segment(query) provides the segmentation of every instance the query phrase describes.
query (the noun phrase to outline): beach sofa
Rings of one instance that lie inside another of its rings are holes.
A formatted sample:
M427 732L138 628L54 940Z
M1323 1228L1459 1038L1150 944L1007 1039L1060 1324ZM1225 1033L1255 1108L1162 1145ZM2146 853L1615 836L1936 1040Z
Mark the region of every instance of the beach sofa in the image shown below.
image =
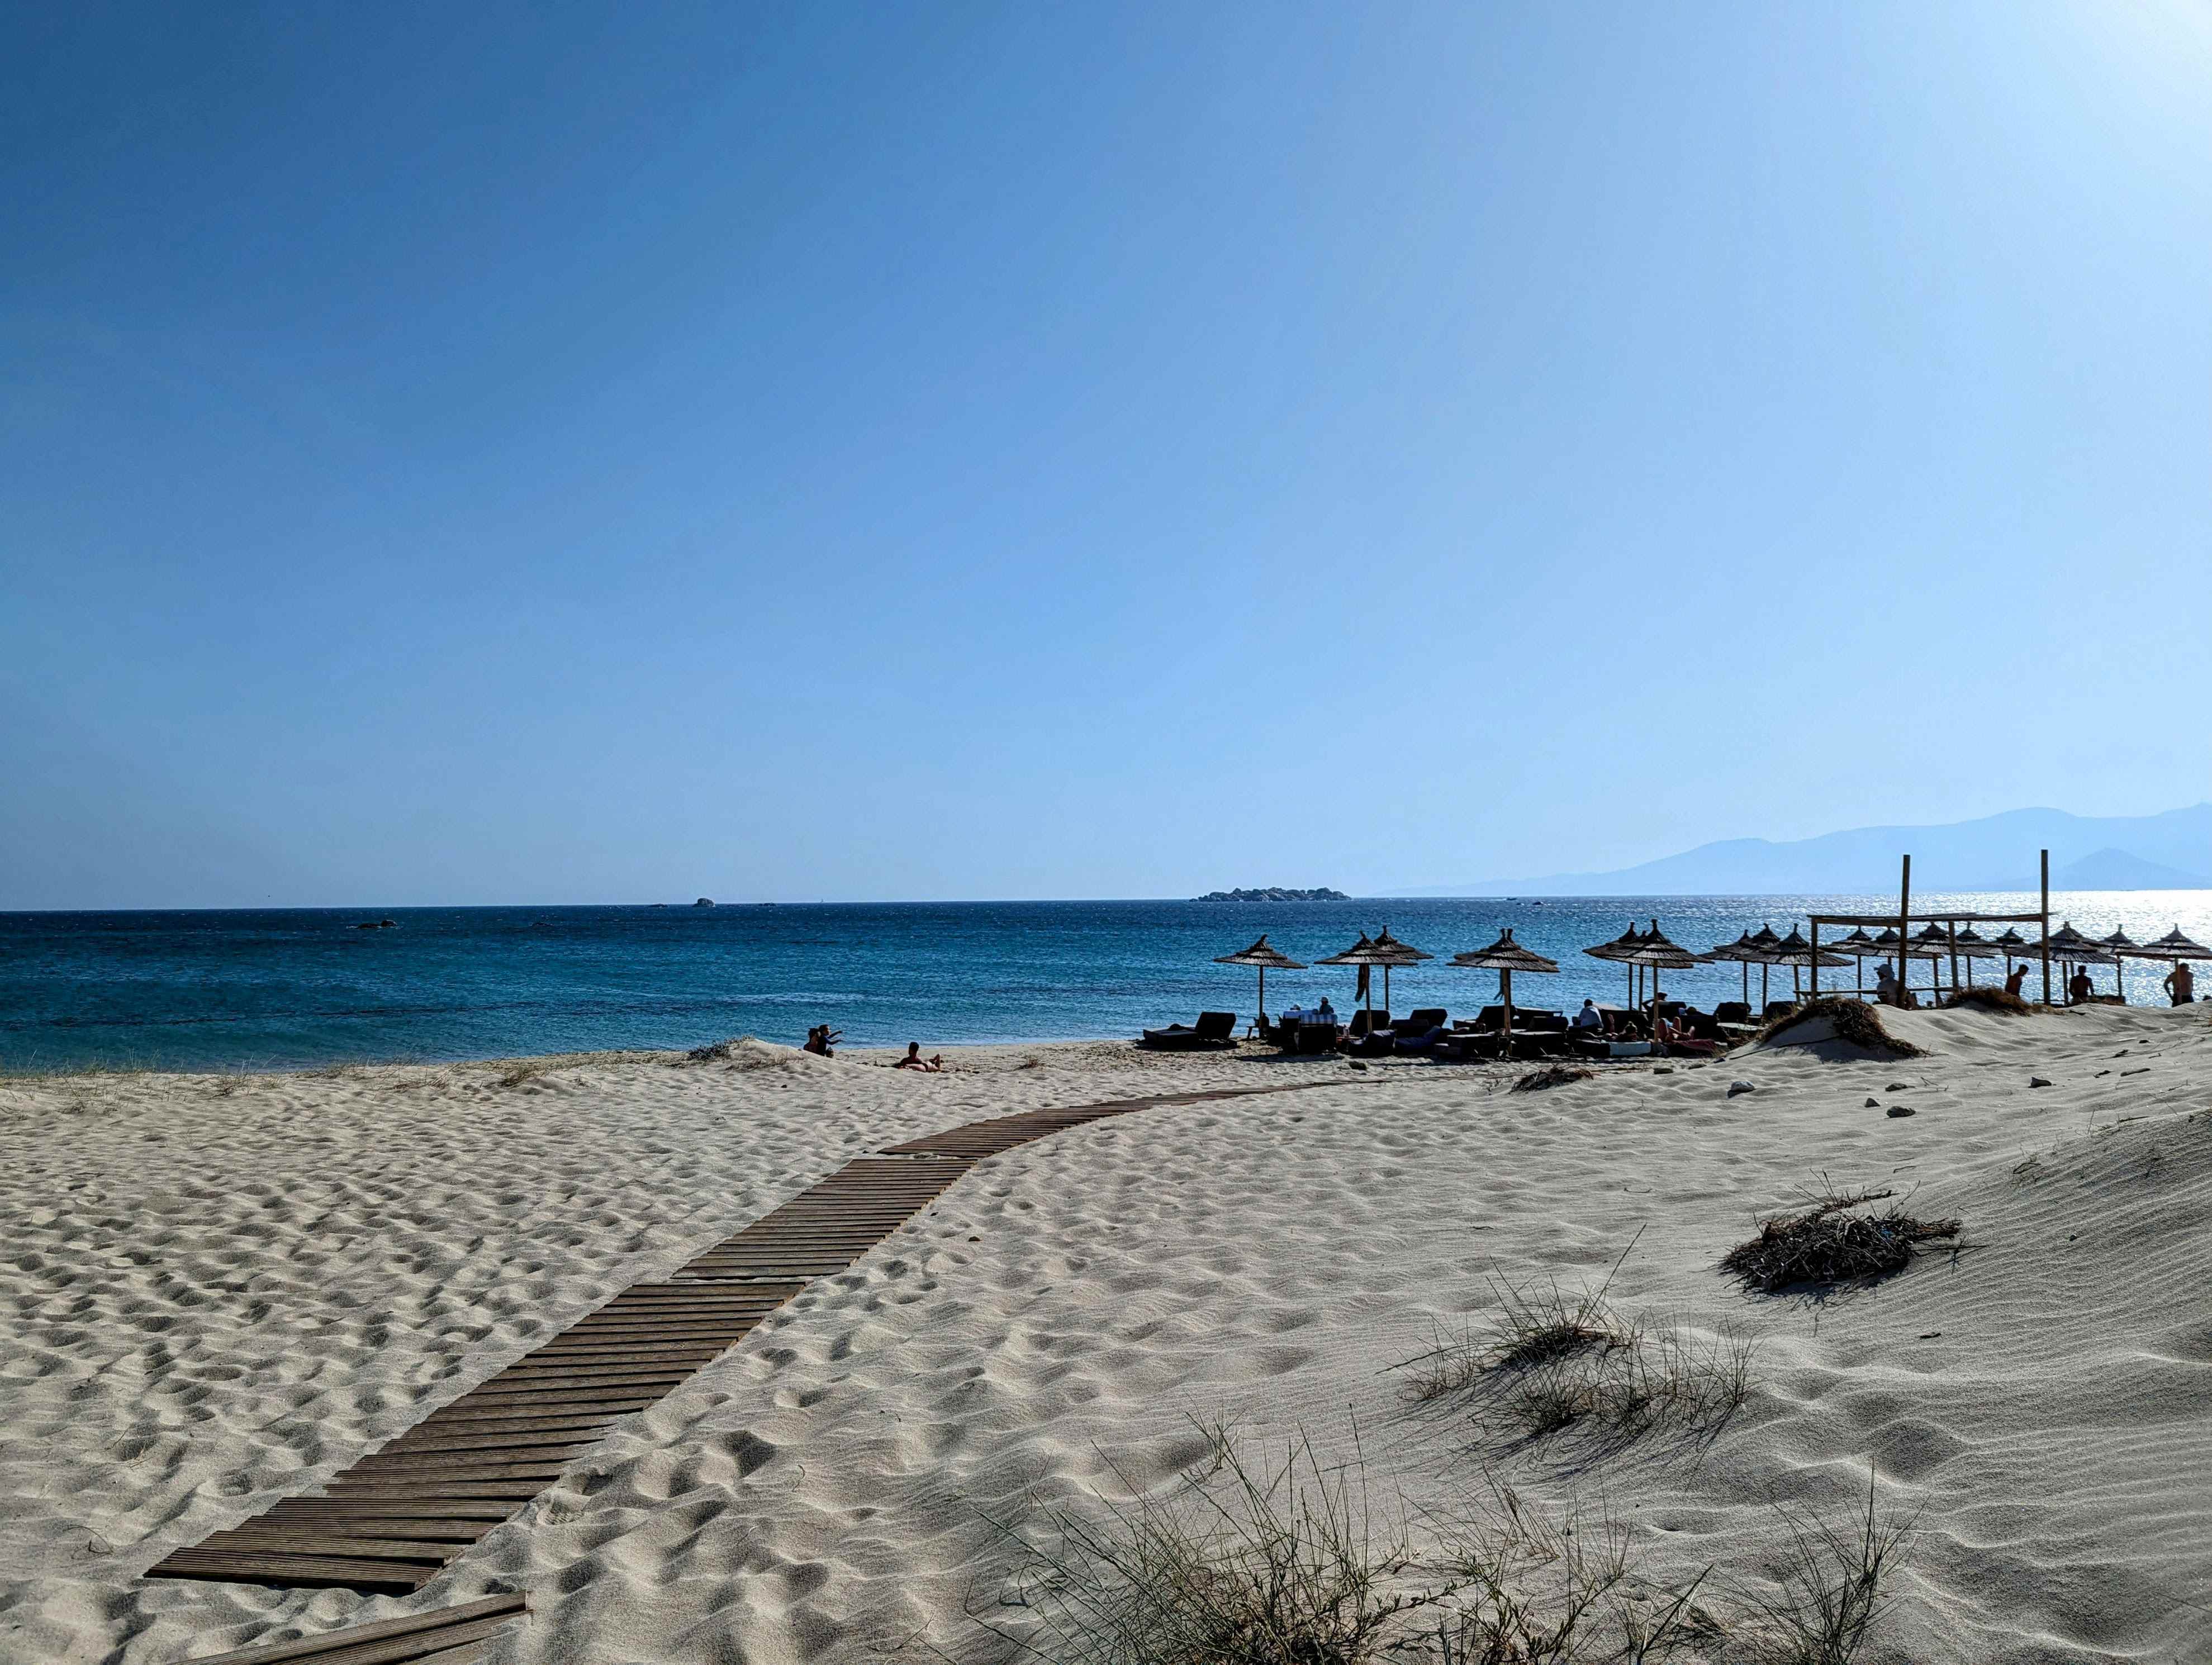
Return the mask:
M1173 1024L1164 1029L1148 1029L1143 1031L1142 1043L1151 1048L1164 1049L1195 1049L1235 1045L1236 1017L1234 1012L1201 1012L1194 1026Z

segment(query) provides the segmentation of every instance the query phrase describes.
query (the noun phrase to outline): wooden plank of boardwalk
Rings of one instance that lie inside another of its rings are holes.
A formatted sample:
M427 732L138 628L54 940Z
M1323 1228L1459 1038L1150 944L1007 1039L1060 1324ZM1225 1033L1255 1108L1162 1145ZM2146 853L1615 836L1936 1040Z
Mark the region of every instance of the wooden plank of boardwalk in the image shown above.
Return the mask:
M281 1498L255 1517L166 1558L148 1576L398 1594L419 1589L598 1443L618 1419L653 1405L735 1343L812 1279L846 1270L941 1195L981 1159L1069 1127L1149 1109L1341 1084L1336 1080L1182 1093L1016 1114L969 1124L854 1160L690 1262L666 1281L635 1285L330 1480L321 1495ZM362 1665L432 1659L433 1652L327 1653L314 1651L222 1656L227 1662L313 1658ZM410 1630L370 1637L363 1631L337 1632L325 1643L382 1649L432 1632Z
M291 1665L291 1662L311 1661L316 1665L462 1665L482 1657L491 1638L526 1613L525 1597L518 1594L495 1596L425 1614L416 1614L289 1642L262 1645L196 1660L193 1665Z

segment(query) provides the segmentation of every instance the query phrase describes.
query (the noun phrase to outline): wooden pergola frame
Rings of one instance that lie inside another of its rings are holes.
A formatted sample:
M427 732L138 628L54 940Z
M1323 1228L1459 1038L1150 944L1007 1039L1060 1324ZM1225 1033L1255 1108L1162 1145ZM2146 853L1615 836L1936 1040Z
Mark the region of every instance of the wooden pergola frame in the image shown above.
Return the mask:
M1911 957L1908 926L1914 922L1942 924L1950 939L1954 990L1958 987L1957 927L1961 923L2038 924L2039 932L2036 950L2041 962L2043 1005L2052 1006L2049 924L2049 854L2046 848L2040 853L2040 907L2037 912L2000 914L1965 911L1913 914L1911 910L1911 854L1902 857L1899 904L1896 915L1809 915L1811 957L1809 998L1817 998L1820 992L1820 933L1822 925L1896 927L1899 939L1897 956L1899 990L1907 988Z

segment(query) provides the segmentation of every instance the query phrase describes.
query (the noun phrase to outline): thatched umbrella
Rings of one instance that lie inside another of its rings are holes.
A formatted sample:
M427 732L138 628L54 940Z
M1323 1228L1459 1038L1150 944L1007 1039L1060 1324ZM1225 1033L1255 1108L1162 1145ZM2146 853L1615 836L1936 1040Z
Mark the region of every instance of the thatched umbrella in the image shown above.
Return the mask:
M1323 957L1314 963L1320 965L1349 965L1361 968L1355 998L1362 1000L1372 1018L1370 968L1392 963L1392 950L1381 946L1363 932L1356 943L1339 954Z
M1909 963L1913 959L1936 960L1939 957L1936 952L1918 945L1916 939L1906 939L1900 950L1899 932L1893 927L1884 930L1873 939L1875 951L1881 956L1895 957L1900 994L1909 986Z
M1632 1010L1635 1003L1635 980L1637 974L1629 957L1644 941L1644 937L1632 921L1621 937L1583 950L1586 955L1603 960L1632 964L1628 997Z
M1643 935L1637 946L1626 956L1632 966L1637 968L1650 967L1655 973L1661 969L1685 969L1698 964L1699 960L1697 955L1674 944L1662 933L1655 918L1649 931ZM1656 975L1652 980L1655 1003L1659 994Z
M1234 954L1215 957L1214 963L1256 968L1258 974L1258 1018L1263 1027L1267 1022L1265 1009L1265 974L1268 969L1306 969L1303 963L1291 959L1269 944L1264 933L1254 945Z
M1548 974L1559 973L1558 963L1515 942L1511 927L1505 928L1498 939L1485 950L1467 951L1455 956L1450 963L1455 967L1497 970L1499 975L1501 1000L1504 1009L1502 1056L1510 1057L1512 1010L1512 975L1517 971Z
M2185 935L2177 927L2165 936L2140 945L2134 945L2124 951L2129 957L2164 961L2170 960L2178 964L2184 960L2212 961L2212 952Z
M1759 957L1755 962L1762 966L1761 1002L1762 1009L1768 1003L1770 994L1767 969L1781 962L1773 957L1782 951L1783 939L1773 932L1770 923L1763 922L1759 931L1750 934L1747 944Z
M2138 946L2126 933L2123 928L2118 928L2104 939L2098 939L2100 945L2112 955L2112 962L2116 973L2116 993L2122 1003L2125 1004L2123 956L2130 953Z
M2212 951L2186 937L2177 925L2172 932L2148 943L2122 951L2130 957L2171 961L2177 972L2184 960L2212 961Z
M1841 968L1851 963L1844 956L1829 953L1825 948L1816 953L1801 931L1794 927L1789 937L1781 940L1773 951L1772 963L1790 965L1793 972L1793 995L1802 999L1798 971L1816 965L1825 968Z
M1747 930L1733 943L1717 945L1701 957L1708 961L1740 963L1741 969L1744 1005L1749 1006L1748 973L1752 963L1765 963L1763 950L1753 943L1750 933Z
M2066 968L2114 963L2114 957L2094 939L2078 931L2066 920L2059 930L2050 933L2048 939L2051 952ZM2072 979L2069 975L2065 980L2069 986Z
M1849 935L1824 945L1824 951L1850 957L1854 963L1855 976L1855 992L1863 994L1863 963L1865 958L1877 954L1879 950L1875 940L1861 927L1853 930Z
M1989 946L2002 954L2005 963L2006 978L2009 983L2014 958L2027 959L2033 956L2037 945L2027 941L2015 927L1990 940Z
M1393 937L1387 925L1372 942L1372 947L1389 955L1382 962L1386 1012L1391 1007L1389 972L1394 965L1407 965L1433 959L1434 956L1404 944Z

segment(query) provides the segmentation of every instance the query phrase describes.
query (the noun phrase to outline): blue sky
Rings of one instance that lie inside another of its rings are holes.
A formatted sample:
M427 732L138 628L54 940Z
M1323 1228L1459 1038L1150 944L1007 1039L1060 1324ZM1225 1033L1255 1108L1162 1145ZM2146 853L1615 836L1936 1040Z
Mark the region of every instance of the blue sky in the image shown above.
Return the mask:
M2212 547L2212 11L2144 5L294 8L16 8L0 28L0 907L1167 895L1248 882L1395 887L1622 864L1715 837L1963 817L2025 804L2136 814L2206 797Z

